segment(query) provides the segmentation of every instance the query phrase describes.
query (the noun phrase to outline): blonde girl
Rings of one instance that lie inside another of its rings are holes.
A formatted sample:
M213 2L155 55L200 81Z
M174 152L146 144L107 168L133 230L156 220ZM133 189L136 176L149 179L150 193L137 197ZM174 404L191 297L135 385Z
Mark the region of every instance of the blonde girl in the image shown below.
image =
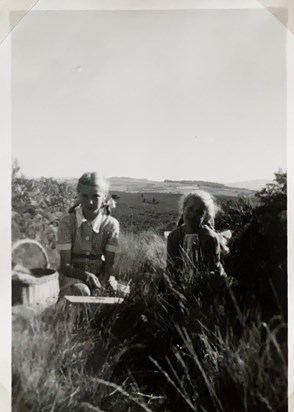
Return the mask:
M229 252L226 243L226 239L220 234L215 231L214 226L215 217L219 210L219 208L210 194L204 191L198 190L183 196L180 200L180 218L178 228L170 233L167 240L167 269L171 271L177 271L182 268L185 260L190 260L194 267L200 269L207 269L211 272L225 273L221 264L221 254Z
M101 283L106 285L111 274L118 242L119 234L119 224L117 220L103 211L110 184L97 172L87 172L82 175L78 182L77 189L78 201L68 214L61 219L58 230L58 235L57 248L60 252L60 281L61 295L91 295L94 290L101 287Z

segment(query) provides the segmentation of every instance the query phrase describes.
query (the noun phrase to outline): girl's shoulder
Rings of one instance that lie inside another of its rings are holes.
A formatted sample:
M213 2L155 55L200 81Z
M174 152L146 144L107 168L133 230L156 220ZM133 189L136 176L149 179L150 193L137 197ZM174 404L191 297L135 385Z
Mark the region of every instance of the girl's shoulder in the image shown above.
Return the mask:
M67 223L67 224L71 223L72 219L73 221L73 216L74 214L72 213L68 214L70 213L66 213L62 215L60 219L60 223Z
M119 221L117 219L110 215L103 215L102 221L101 223L102 227L112 229L119 229Z
M65 214L60 218L59 225L73 227L76 225L76 219L75 212L71 213L67 213Z
M169 233L169 234L167 238L168 240L179 239L184 237L184 233L183 226L179 226L181 227L178 227Z
M63 215L60 220L59 222L58 229L59 234L71 233L70 234L72 239L73 238L75 237L76 226L76 222L74 214L70 214L66 213L68 214Z
M108 217L109 224L113 226L119 226L119 221L117 219L110 215L106 216Z

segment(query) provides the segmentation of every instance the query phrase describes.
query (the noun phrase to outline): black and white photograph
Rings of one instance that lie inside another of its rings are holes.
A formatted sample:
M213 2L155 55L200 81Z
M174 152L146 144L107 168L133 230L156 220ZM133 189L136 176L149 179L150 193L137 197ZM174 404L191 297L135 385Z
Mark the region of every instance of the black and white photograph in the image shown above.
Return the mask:
M294 128L290 118L293 105L294 45L293 8L288 1L226 0L119 0L26 0L10 4L8 27L0 33L0 76L2 92L0 108L4 129L2 174L9 188L3 190L3 235L6 253L1 286L1 308L4 340L1 344L0 396L5 398L5 412L186 412L286 412L294 406L291 347L293 307L291 302L293 251L290 156Z

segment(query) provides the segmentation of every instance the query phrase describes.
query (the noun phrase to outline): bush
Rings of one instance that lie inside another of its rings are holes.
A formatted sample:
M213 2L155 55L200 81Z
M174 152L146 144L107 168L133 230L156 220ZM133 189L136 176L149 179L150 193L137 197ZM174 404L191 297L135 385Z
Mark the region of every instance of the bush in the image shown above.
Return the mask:
M12 236L12 242L22 239L29 238L39 241L45 248L48 254L51 267L57 268L59 259L58 253L56 251L56 234L60 218L73 203L75 195L75 191L65 183L60 183L55 180L50 178L32 179L28 179L24 177L19 177L19 167L14 166L12 173L12 224L11 228ZM30 255L32 266L35 260L33 255Z
M239 283L239 294L243 300L252 300L252 294L256 297L257 302L261 305L264 313L270 316L274 314L282 312L285 318L287 317L287 196L286 173L277 173L274 184L271 184L257 194L260 204L252 210L251 216L243 224L234 236L231 247L231 252L228 261L229 271L231 275L236 277Z

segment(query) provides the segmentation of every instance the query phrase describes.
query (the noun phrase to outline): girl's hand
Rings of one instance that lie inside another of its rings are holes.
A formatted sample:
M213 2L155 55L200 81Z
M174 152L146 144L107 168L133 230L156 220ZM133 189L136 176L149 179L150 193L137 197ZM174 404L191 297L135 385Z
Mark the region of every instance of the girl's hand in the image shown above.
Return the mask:
M99 280L95 274L89 272L85 272L87 276L85 284L86 283L88 285L91 290L100 289L101 289L101 285Z
M118 289L118 283L114 276L110 276L108 280L109 285L111 286L114 291L117 291Z

